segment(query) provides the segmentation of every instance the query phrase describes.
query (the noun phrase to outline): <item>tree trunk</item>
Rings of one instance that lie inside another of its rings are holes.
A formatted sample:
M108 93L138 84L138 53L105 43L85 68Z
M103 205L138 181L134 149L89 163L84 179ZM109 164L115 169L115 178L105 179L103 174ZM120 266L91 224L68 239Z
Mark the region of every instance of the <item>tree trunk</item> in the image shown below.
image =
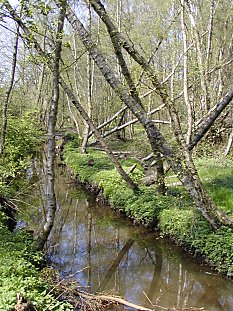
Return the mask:
M91 118L92 110L92 97L93 93L94 75L94 63L89 53L88 52L87 59L87 106L87 112L89 117ZM88 123L86 122L85 121L84 128L84 132L82 144L80 151L81 153L85 153L89 136L89 132L90 128ZM88 11L89 21L88 20L89 27L89 31L91 35L92 29L92 18L90 4L88 7Z
M226 156L230 153L230 149L232 145L233 141L233 127L229 137L227 145L225 152L225 156Z
M187 38L185 26L184 11L184 0L181 0L181 7L182 5L181 14L181 25L183 40L183 84L184 100L187 107L187 117L188 115L187 122L187 130L186 143L189 144L191 140L192 134L193 121L192 112L192 106L189 98L188 89L188 59L187 42Z
M19 37L19 25L17 24L13 51L12 66L11 72L9 85L6 91L5 99L3 104L2 117L1 139L0 146L0 156L2 156L5 150L5 145L7 126L7 116L10 98L14 82L16 68L17 60L18 47ZM22 6L24 5L21 5L20 17L21 17L22 11Z
M206 75L206 72L202 55L200 37L199 32L197 28L196 22L193 15L192 11L192 7L189 1L185 0L186 5L187 3L187 8L190 19L191 25L194 35L194 39L196 47L197 53L197 61L199 69L201 86L203 94L202 93L203 99L202 97L203 103L203 111L207 112L210 108L210 101L209 96L207 83L205 73Z
M52 73L52 97L49 111L48 126L48 146L46 166L47 188L46 196L47 201L46 208L47 210L46 221L43 228L39 234L37 240L37 244L38 248L42 250L45 244L52 229L54 223L56 208L56 198L54 186L54 180L55 176L54 171L55 149L55 129L56 125L58 108L59 98L59 65L61 56L62 44L62 36L65 18L66 6L66 0L61 0L61 4L57 27L56 40L56 44L55 48L53 68Z

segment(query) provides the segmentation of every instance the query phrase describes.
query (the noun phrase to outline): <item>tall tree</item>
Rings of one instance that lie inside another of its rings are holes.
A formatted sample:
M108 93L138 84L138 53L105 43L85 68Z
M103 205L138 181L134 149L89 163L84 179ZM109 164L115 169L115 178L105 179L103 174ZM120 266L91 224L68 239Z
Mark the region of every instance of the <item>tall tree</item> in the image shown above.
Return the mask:
M47 202L46 207L47 213L46 217L46 221L43 228L40 233L37 239L37 245L39 249L43 249L43 248L52 229L54 222L55 215L56 209L56 198L54 186L54 174L55 146L55 129L56 125L58 108L59 98L59 78L60 74L59 72L61 55L63 31L65 18L66 8L67 5L66 0L62 0L59 2L60 6L60 10L57 25L56 37L55 42L55 48L53 64L52 75L52 96L50 104L48 120L48 143L47 160L46 167L47 187L46 196Z

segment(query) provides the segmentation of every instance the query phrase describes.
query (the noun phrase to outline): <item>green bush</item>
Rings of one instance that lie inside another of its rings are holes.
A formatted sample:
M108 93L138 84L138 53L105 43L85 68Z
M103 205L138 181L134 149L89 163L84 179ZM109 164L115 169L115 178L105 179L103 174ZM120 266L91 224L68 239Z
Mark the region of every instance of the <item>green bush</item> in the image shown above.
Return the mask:
M17 189L17 184L25 172L28 164L28 159L35 155L39 150L43 140L41 131L37 129L35 115L33 111L29 113L25 113L24 116L18 117L8 115L8 124L7 131L4 157L0 157L0 191L2 195L7 196L12 196L15 186ZM12 179L14 181L12 184Z

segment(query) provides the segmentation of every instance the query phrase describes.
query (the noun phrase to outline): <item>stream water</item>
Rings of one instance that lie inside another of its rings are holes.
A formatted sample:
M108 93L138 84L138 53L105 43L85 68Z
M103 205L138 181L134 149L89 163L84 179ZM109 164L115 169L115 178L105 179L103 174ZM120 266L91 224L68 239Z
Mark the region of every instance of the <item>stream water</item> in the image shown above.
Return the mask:
M151 304L169 308L174 307L203 307L207 310L214 311L233 311L233 282L217 275L205 266L199 264L192 258L171 242L155 233L134 225L129 221L107 207L97 203L94 198L80 189L76 189L61 171L57 175L56 185L57 203L58 208L55 226L47 246L47 250L52 266L59 270L64 278L72 276L88 290L93 293L102 292L109 294L119 295L134 303L152 308ZM43 191L43 187L35 187L32 195L28 200L30 206L42 206L40 195ZM30 217L34 218L35 224L39 222L38 214L34 212Z

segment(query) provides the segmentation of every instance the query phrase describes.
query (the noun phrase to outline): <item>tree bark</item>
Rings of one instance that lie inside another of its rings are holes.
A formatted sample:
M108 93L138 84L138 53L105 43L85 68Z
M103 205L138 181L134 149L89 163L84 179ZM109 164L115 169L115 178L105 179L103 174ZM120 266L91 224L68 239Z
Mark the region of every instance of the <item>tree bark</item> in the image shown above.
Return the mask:
M186 34L184 12L185 12L184 7L184 0L181 0L181 7L182 5L181 14L181 25L183 40L183 84L184 100L187 107L187 128L186 143L189 144L192 136L193 119L192 114L192 106L189 98L188 87L188 60L187 41L187 36Z
M60 62L62 46L62 36L65 18L66 8L67 5L66 0L60 0L60 9L59 16L57 24L56 41L53 65L52 72L52 97L50 105L48 121L48 146L46 166L47 190L46 197L47 201L46 208L47 210L46 221L43 228L39 234L37 241L37 247L42 250L53 227L55 217L56 209L56 198L54 186L55 173L54 172L55 148L55 129L56 125L58 108L59 98L59 74Z
M211 127L212 126L214 122L225 108L229 105L233 98L233 88L228 91L228 92L217 104L215 108L211 113L202 123L199 127L199 129L194 135L191 141L188 146L188 149L191 150L195 147L200 140L201 140Z
M94 74L94 63L89 53L88 52L87 59L87 86L88 84L87 91L87 112L89 117L91 118L92 110L92 100L93 94ZM87 122L85 122L84 127L84 132L82 144L80 151L82 153L86 153L86 149L88 141L89 136L89 132L90 128ZM91 35L92 29L92 15L90 5L88 7L88 11L89 21L88 20L89 27L89 31Z
M192 11L192 7L189 0L185 0L184 2L186 3L191 25L194 35L194 39L196 47L197 53L197 61L199 69L200 75L200 81L203 94L203 110L207 113L210 108L210 102L208 88L205 73L206 75L206 72L202 55L200 37L199 32L197 28L196 22L193 15Z

